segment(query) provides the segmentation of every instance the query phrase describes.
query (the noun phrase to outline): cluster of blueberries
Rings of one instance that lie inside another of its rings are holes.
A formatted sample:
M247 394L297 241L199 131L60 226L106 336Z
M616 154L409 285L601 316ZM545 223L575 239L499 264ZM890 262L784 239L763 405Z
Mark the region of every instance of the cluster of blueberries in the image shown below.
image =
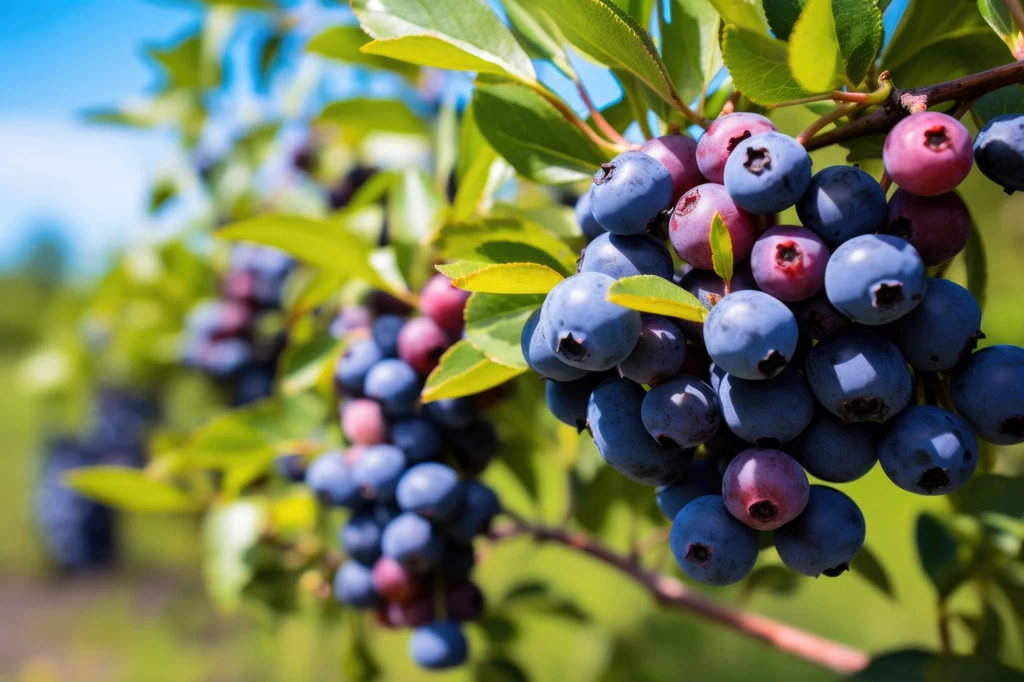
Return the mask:
M35 494L35 518L49 558L55 567L66 572L100 569L111 566L117 557L117 517L113 509L82 496L64 485L63 477L74 469L85 466L112 465L139 467L144 463L144 450L147 434L157 417L157 404L149 397L115 389L101 389L93 402L94 409L89 430L82 438L56 437L46 443Z
M846 570L864 543L865 521L857 505L838 489L809 483L807 473L829 483L846 483L865 475L877 461L896 486L923 495L947 494L967 482L978 464L978 437L1000 445L1024 441L1024 349L998 345L976 352L982 312L969 292L951 281L928 277L926 268L946 262L965 247L971 230L970 215L954 189L972 169L971 135L958 120L940 113L920 112L903 119L887 136L883 159L888 174L900 187L889 201L881 185L858 167L828 167L814 174L805 148L760 115L736 112L717 119L697 142L680 135L657 138L604 164L575 208L582 230L591 240L581 256L577 274L558 284L524 326L521 349L530 366L545 377L548 407L559 420L590 432L605 463L638 483L656 487L659 507L672 521L670 547L683 572L699 582L725 586L749 574L759 554L759 531L774 531L774 544L785 565L802 574L835 576ZM643 314L608 301L605 294L617 279L637 275L659 275L692 293L709 312L702 323ZM978 162L986 174L1012 189L1016 180L992 150L1002 123L994 122L979 137ZM731 236L734 275L729 285L714 273L710 233L716 213ZM774 214L794 206L803 226L774 225ZM654 234L665 234L686 268L677 276L669 249ZM915 379L925 399L913 406Z
M481 414L488 396L439 400L421 405L419 398L424 379L437 364L443 352L461 336L467 293L454 288L446 277L438 274L425 285L419 299L420 316L409 317L409 309L393 298L379 295L367 306L345 308L331 327L347 344L336 366L335 379L341 398L341 429L350 447L324 453L312 462L305 473L305 483L324 503L349 509L352 516L340 530L340 542L347 556L333 580L336 600L358 609L374 609L384 626L413 628L409 654L424 669L441 669L464 663L469 651L460 623L478 618L483 612L483 594L469 577L475 562L472 540L487 531L500 506L494 491L476 479L497 453L498 443L493 427Z
M272 394L277 362L285 344L280 322L274 324L273 317L279 316L284 284L295 263L288 255L276 249L250 244L233 247L229 269L223 279L221 297L198 304L190 313L184 334L183 355L186 363L198 368L230 389L232 405L241 406Z

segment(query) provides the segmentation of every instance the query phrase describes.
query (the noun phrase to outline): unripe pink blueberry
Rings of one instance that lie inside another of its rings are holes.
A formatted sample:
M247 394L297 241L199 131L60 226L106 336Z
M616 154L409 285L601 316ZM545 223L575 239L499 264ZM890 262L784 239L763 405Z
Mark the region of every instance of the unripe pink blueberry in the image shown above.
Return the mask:
M950 260L966 247L972 227L971 216L963 200L954 191L931 197L917 196L899 188L889 200L887 222L881 232L905 239L916 248L926 266L935 266Z
M423 586L418 576L410 572L392 558L384 556L375 561L372 571L372 579L374 588L386 601L402 603L407 602L423 593Z
M342 429L345 436L351 443L358 445L372 445L386 442L386 426L380 404L375 401L367 399L357 399L346 403L342 409Z
M441 356L450 344L449 336L435 321L428 317L420 317L408 320L399 331L397 342L399 358L405 361L419 374L426 375L436 367Z
M722 116L713 121L697 143L696 158L699 170L708 182L721 184L724 180L724 170L726 162L737 145L745 139L764 132L777 131L777 127L767 118L758 114L746 112L739 112Z
M720 214L732 240L734 261L738 263L746 260L759 233L760 222L758 217L743 210L735 204L723 185L707 183L689 190L678 201L671 216L669 227L669 237L673 247L682 260L696 268L704 270L713 270L713 264L709 237L712 220L716 212Z
M420 294L420 309L424 315L435 321L438 325L451 335L460 335L464 326L463 312L470 293L454 287L446 276L439 274L428 280Z
M794 302L809 298L821 290L824 284L824 276L830 253L821 239L809 229L795 226L778 226L768 230L755 242L751 254L751 265L754 278L761 290L783 301Z
M942 113L925 111L913 114L900 121L887 135L883 150L883 160L885 168L893 182L906 191L921 196L936 196L953 190L966 178L973 164L973 151L970 133L962 123L950 116Z
M698 170L696 155L697 144L692 138L682 135L668 135L649 140L640 147L640 151L645 153L661 162L668 170L672 178L673 186L673 202L677 201L686 192L696 186L707 182Z
M796 460L778 449L752 448L740 453L726 468L723 478L723 491L726 507L732 515L747 526L760 530L773 530L796 518L806 506L809 498L810 488L806 474Z

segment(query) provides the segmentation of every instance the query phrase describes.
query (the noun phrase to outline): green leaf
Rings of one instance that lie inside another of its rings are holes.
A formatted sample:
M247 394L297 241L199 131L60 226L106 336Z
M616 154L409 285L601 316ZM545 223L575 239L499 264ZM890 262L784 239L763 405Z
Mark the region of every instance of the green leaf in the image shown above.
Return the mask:
M881 46L883 36L882 13L876 5L874 0L832 0L832 10L834 17L834 23L847 78L855 85L863 81Z
M526 370L504 366L490 360L467 340L463 339L449 348L442 357L439 364L428 377L421 396L422 402L430 402L435 400L473 395L503 383L525 372Z
M520 342L523 328L529 315L542 304L545 298L544 294L512 295L481 293L474 293L468 300L465 311L465 337L491 360L506 366L524 369L529 368L522 354Z
M240 603L242 592L253 576L254 568L245 558L258 541L265 522L265 509L250 501L238 501L226 506L216 507L204 515L202 533L204 566L203 571L207 588L214 602L222 609L231 610Z
M536 58L551 61L562 73L571 78L575 73L564 48L566 41L549 17L536 15L528 11L520 4L520 0L503 0L502 5L505 9L512 32L520 43Z
M842 62L832 10L832 0L808 0L789 37L788 64L793 77L802 88L811 93L825 92L831 90L839 83L842 70Z
M733 275L734 259L733 247L730 234L720 214L716 211L713 217L709 233L709 241L712 255L713 267L715 273L724 280L727 290L730 286Z
M460 151L457 170L458 185L449 216L451 222L466 221L481 213L485 213L490 205L492 196L500 186L512 178L514 174L511 168L485 140L476 123L472 102L464 113L460 134L459 147Z
M662 54L668 74L683 101L691 101L700 95L708 78L713 78L722 65L719 31L721 19L708 0L670 0L671 23L666 23L660 13Z
M958 494L959 500L959 509L962 513L975 514L986 512L996 512L1024 519L1024 476L1011 477L997 474L985 473L977 473Z
M562 275L547 266L535 263L509 263L495 264L467 261L460 261L452 264L436 266L439 271L451 278L453 286L468 291L501 294L545 294L564 279Z
M895 594L892 583L883 565L872 550L865 544L850 565L850 570L859 575L877 588L888 597L895 599Z
M569 248L563 241L545 229L540 223L529 220L520 213L514 216L499 216L471 222L447 224L436 236L438 250L446 260L468 260L491 263L530 262L546 265L564 275L575 274L578 253Z
M341 349L341 341L330 335L317 336L302 344L289 346L282 356L280 363L281 389L286 395L293 396L315 387L323 378L325 374L331 372Z
M987 260L984 246L978 226L972 223L972 228L968 243L964 251L964 258L967 274L967 288L975 298L980 306L984 308L988 283Z
M357 26L335 26L327 29L312 38L306 47L307 51L342 63L358 65L393 72L413 80L419 75L420 69L408 63L362 52L361 48L371 40L367 34Z
M161 175L154 184L150 190L148 210L151 214L157 212L177 195L179 190L177 182L173 177L166 175Z
M966 579L967 575L966 571L967 561L957 539L938 516L928 513L923 513L918 516L916 530L916 538L919 557L924 570L939 594L940 599L944 599Z
M767 105L805 97L806 93L797 82L789 70L787 46L784 42L746 31L730 25L726 27L723 48L723 58L736 87L747 97L758 104Z
M1007 46L1015 57L1021 55L1024 44L1020 30L1016 27L1004 0L978 0L977 4L981 15L992 29Z
M579 182L588 178L608 158L584 133L571 123L548 101L526 86L509 82L478 82L474 93L473 106L476 123L487 142L523 176L540 184L551 185Z
M776 595L785 595L794 593L800 586L802 582L801 576L785 566L777 565L767 565L755 569L746 579L743 583L743 593L745 598L749 598L752 594L758 591L767 592Z
M508 658L491 658L474 664L473 677L474 682L529 682L529 678L521 665Z
M390 186L388 197L388 223L389 235L394 246L398 268L404 279L414 290L418 290L425 282L430 273L431 255L425 245L429 239L443 224L446 201L427 172L421 168L406 169L398 181Z
M808 0L763 0L765 17L772 32L777 39L788 40L794 25Z
M611 302L643 312L658 314L689 321L703 322L708 312L692 294L668 280L654 275L639 275L620 279L608 289L606 299Z
M168 483L151 479L138 469L115 466L96 466L74 469L65 474L64 481L66 485L84 496L116 508L134 512L174 512L193 511L200 508L200 504L192 499L184 492Z
M857 682L959 682L965 680L983 680L987 682L1005 682L1020 681L1021 673L1012 669L995 660L964 656L942 655L920 650L905 650L885 654L873 659L868 667L851 678Z
M1001 653L1006 635L1006 629L1001 616L991 602L987 601L983 605L981 617L976 620L976 626L972 627L975 635L975 656L998 659Z
M1018 85L1011 85L988 93L977 100L971 109L979 120L979 128L989 121L997 116L1007 114L1024 113L1024 88Z
M179 454L181 463L186 466L228 469L235 466L244 466L254 462L268 462L273 459L274 453L262 434L246 422L247 412L231 413L210 422L192 434L189 440Z
M351 5L364 30L377 40L363 47L363 52L439 68L505 75L524 82L535 82L536 74L529 57L484 0L367 0L352 0Z
M647 26L651 19L654 5L654 0L610 0L616 5L635 20L640 26Z
M746 31L763 36L767 36L768 28L761 0L709 0L721 17L724 24L731 24Z
M370 133L392 133L414 135L427 135L427 130L423 121L401 100L383 99L355 98L328 104L320 114L319 121L338 125L341 138L355 142Z

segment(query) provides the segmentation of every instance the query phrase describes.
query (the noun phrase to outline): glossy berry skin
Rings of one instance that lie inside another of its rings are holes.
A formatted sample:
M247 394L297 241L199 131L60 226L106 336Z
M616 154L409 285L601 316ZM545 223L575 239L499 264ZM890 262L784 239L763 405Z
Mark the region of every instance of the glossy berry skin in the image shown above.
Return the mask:
M390 557L382 556L374 564L372 568L372 580L374 588L381 597L390 602L404 603L409 601L423 592L423 586L416 575L408 571L400 564Z
M640 384L655 385L679 373L686 359L686 340L678 325L668 318L656 315L644 314L641 319L640 338L629 357L619 364L618 369L620 376Z
M966 247L972 230L972 220L966 205L957 193L950 192L931 197L923 197L912 194L902 189L897 189L888 203L886 224L879 231L906 240L917 250L926 266L937 266L951 259Z
M929 405L910 406L887 424L879 441L878 456L882 468L893 483L904 490L923 495L945 495L961 487L972 477L978 462L978 448L976 439L967 423L953 412Z
M643 398L641 409L643 424L652 438L665 447L692 448L708 441L714 436L721 424L721 411L718 397L710 386L695 377L684 375L679 375L652 388Z
M682 508L695 499L707 495L720 495L722 488L722 478L713 462L709 460L695 460L687 471L676 481L666 486L659 487L656 494L656 501L659 508L667 519L673 520Z
M354 507L361 503L360 488L351 468L346 462L343 455L340 451L328 451L317 458L308 467L305 478L306 484L316 497L329 504L337 506Z
M711 224L716 212L720 215L732 241L734 261L738 263L747 259L753 244L760 231L760 225L757 217L739 207L723 185L708 183L695 187L684 194L675 205L669 223L669 239L675 251L683 261L701 270L714 270L709 239Z
M809 299L798 302L791 306L801 334L815 340L821 340L830 334L851 324L851 320L842 314L829 302L826 294L822 291Z
M461 498L456 514L445 524L445 531L449 537L460 543L469 544L477 536L487 531L493 518L499 513L501 508L499 499L493 490L485 484L475 481L470 481L463 484Z
M374 587L370 568L358 562L350 560L343 563L337 572L334 579L334 591L336 599L342 603L358 609L368 609L373 607L377 604L379 597Z
M444 539L429 521L414 513L408 512L401 514L385 526L381 540L382 555L392 558L412 573L422 573L434 567L442 560L444 552Z
M447 465L434 462L425 462L413 466L404 473L399 481L396 493L396 500L400 509L405 512L414 512L431 521L442 522L449 520L455 512L463 496L462 483L457 472Z
M353 476L360 487L363 498L382 502L388 502L394 499L398 482L406 468L407 464L405 457L401 450L390 444L369 446L354 465L352 471Z
M371 331L372 337L386 358L393 358L398 356L398 335L406 321L404 317L399 315L383 315L372 322Z
M1007 345L994 345L973 353L953 375L950 390L952 401L957 410L978 436L992 443L1006 445L1024 442L1024 348Z
M673 262L667 247L659 240L650 235L622 236L609 233L604 233L593 239L587 246L579 265L578 272L597 272L605 274L616 279L638 275L656 275L671 280L673 273Z
M449 621L436 621L414 629L409 641L409 654L418 665L428 670L439 670L455 667L464 663L468 657L468 643L459 625Z
M867 325L882 325L896 320L913 310L922 300L926 291L927 281L925 266L916 250L904 240L886 235L864 235L849 240L836 249L828 263L825 274L825 289L829 300L838 311L855 321Z
M911 374L902 355L893 343L877 333L861 328L850 328L836 332L820 342L809 352L805 367L805 375L808 383L819 402L829 411L847 423L868 421L881 423L893 417L909 404L913 391Z
M751 381L726 374L719 383L718 393L721 403L723 418L730 431L747 442L765 447L776 447L797 437L810 423L813 418L815 409L815 399L802 376L792 368L786 368L777 376L767 380Z
M679 285L695 296L704 307L709 311L725 296L725 288L724 281L712 271L692 268L679 279ZM749 263L736 264L730 288L731 292L751 290L758 290L757 285L749 268ZM700 346L704 346L703 331L703 323L689 320L676 320L678 325L685 335L692 343Z
M616 377L610 377L601 382L591 394L588 406L587 426L604 461L612 468L641 485L656 486L671 483L684 473L693 457L693 452L670 447L664 448L650 436L644 424L641 414L645 393L642 387L630 381Z
M796 439L786 444L784 449L803 466L806 471L817 478L831 483L848 483L863 477L872 469L877 460L878 425L868 422L844 424L840 419L821 409L810 424Z
M436 459L441 455L442 439L440 431L427 419L420 417L411 417L389 425L389 438L391 443L403 451L406 457L407 463L411 465Z
M738 582L748 575L756 563L759 551L759 538L757 532L734 518L727 509L722 495L707 495L693 500L681 509L672 523L669 540L670 548L677 563L687 576L701 583L720 586Z
M363 396L366 376L370 369L384 358L384 354L376 343L371 339L357 339L348 345L339 360L335 372L335 380L340 390L352 396Z
M980 328L982 315L981 309L974 297L968 290L949 280L931 277L928 282L926 294L922 303L907 315L881 329L897 346L909 364L920 370L937 372L951 370L959 361L973 350L979 338L984 338Z
M710 182L719 184L723 183L726 163L730 155L739 144L752 136L767 132L777 132L777 127L767 118L759 114L744 112L738 112L722 116L713 121L697 143L696 156L698 167L703 176Z
M1005 114L996 117L987 122L977 135L973 148L974 159L982 173L991 180L1002 187L1007 194L1024 190L1024 116L1017 114Z
M804 471L793 458L781 451L773 449L753 448L742 452L731 461L724 474L722 493L726 507L733 516L744 524L757 530L773 530L794 519L803 511L808 501L810 486Z
M740 378L753 380L770 378L780 373L793 356L798 341L798 330L794 316L784 304L767 294L757 291L738 291L725 296L711 311L705 321L703 334L706 347L714 363L724 371Z
M432 422L443 429L454 430L465 429L473 422L477 415L475 403L472 397L462 397L458 398L447 398L433 401L423 406L423 414Z
M545 378L561 382L569 382L580 379L588 374L587 370L572 366L560 360L548 344L544 337L540 322L541 310L537 309L531 315L524 326L521 338L521 350L526 361L530 368Z
M887 135L883 149L883 163L891 179L900 187L913 194L920 196L934 196L952 191L967 177L973 164L972 143L970 133L962 123L947 114L926 111L913 114L900 121Z
M549 292L541 308L540 327L550 350L564 363L590 371L601 371L613 368L628 357L639 340L640 328L640 313L607 301L606 294L614 279L606 275L594 272L584 272L563 280Z
M584 237L589 241L606 232L593 216L590 207L590 192L586 190L577 200L575 204L574 211L575 217L578 224Z
M342 409L342 429L346 438L350 443L364 445L371 445L385 442L386 436L386 427L380 404L372 400L366 399L357 399L347 402Z
M847 570L863 545L866 533L864 517L857 505L845 494L831 487L815 485L810 488L808 503L800 516L775 531L775 547L785 565L797 572L810 577L826 576L837 577Z
M570 382L547 381L545 387L545 397L549 411L561 422L577 428L581 433L586 427L587 409L591 392L607 375L600 373L593 373L583 378Z
M658 160L640 151L627 151L617 156L595 173L590 191L590 205L593 216L606 231L622 235L643 235L658 214L671 206L673 193L673 181L668 169Z
M793 302L807 299L819 292L824 285L825 270L830 256L829 250L815 233L805 228L793 226L777 226L766 231L754 244L751 254L751 266L754 278L760 290L786 302Z
M409 319L400 330L397 339L398 357L405 361L419 374L424 376L430 373L437 365L441 356L450 344L447 333L434 321L426 317Z
M801 224L817 234L830 249L856 236L877 232L885 222L887 210L886 194L879 183L869 174L854 166L831 166L820 171L814 175L806 192L795 205Z
M450 334L456 336L461 334L464 324L463 312L471 292L461 290L454 287L446 276L439 274L431 278L424 286L420 294L419 306L422 313L433 320Z
M365 381L365 395L380 402L386 417L401 417L411 414L414 410L420 393L420 379L413 368L404 361L397 359L384 359L370 368Z
M341 528L340 541L347 555L356 561L366 566L372 566L380 555L380 543L383 526L373 512L367 512L354 515L347 524Z
M698 185L706 182L698 167L696 155L697 144L692 138L682 135L668 135L649 140L640 147L639 151L648 154L662 163L667 169L671 175L673 187L672 202L677 201L685 192Z
M737 205L747 211L757 214L767 214L778 213L792 206L803 196L811 181L811 160L803 146L790 137L778 132L768 132L759 134L741 142L731 154L725 168L724 185Z

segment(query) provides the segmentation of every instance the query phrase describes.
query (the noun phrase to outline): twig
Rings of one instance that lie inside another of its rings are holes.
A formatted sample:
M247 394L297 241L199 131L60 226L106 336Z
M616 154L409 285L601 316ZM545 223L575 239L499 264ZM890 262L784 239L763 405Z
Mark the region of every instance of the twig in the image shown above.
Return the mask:
M815 121L804 131L796 137L797 142L804 145L818 132L828 125L849 114L855 110L861 105L854 103L850 103L837 106L834 110L822 116Z
M863 670L869 664L869 657L866 653L758 614L717 603L693 591L676 579L647 570L585 535L560 529L522 524L511 524L494 529L489 536L496 541L521 536L529 536L538 541L555 543L589 555L631 577L641 584L660 605L692 613L725 626L741 634L840 674L849 675Z
M631 144L608 122L594 104L578 76L574 76L573 80L581 97L589 112L594 123L605 135L613 143L627 147Z
M937 622L939 634L941 651L948 655L952 654L952 643L950 629L950 619L944 599L940 599L938 605L938 622Z
M538 83L528 86L555 107L564 118L580 130L594 143L603 150L618 153L625 151L625 147L610 142L601 137L597 132L579 118L573 110L559 97Z

